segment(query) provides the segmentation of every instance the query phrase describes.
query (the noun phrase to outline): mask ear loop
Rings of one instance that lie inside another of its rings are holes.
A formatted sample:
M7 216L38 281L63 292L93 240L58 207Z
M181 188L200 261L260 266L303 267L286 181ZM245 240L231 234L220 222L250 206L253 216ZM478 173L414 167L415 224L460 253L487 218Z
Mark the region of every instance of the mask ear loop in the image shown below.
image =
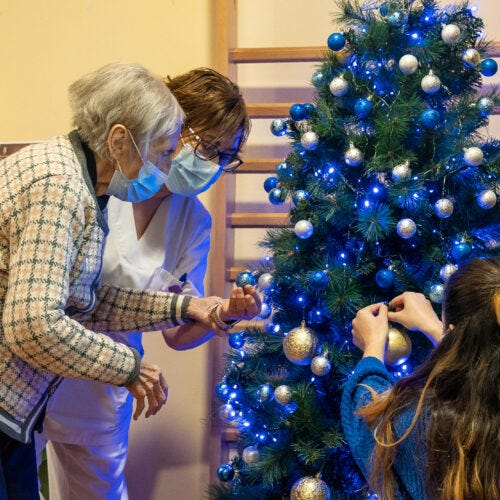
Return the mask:
M131 133L129 129L127 127L127 131L134 146L140 158L142 163L144 164L145 163L141 153Z

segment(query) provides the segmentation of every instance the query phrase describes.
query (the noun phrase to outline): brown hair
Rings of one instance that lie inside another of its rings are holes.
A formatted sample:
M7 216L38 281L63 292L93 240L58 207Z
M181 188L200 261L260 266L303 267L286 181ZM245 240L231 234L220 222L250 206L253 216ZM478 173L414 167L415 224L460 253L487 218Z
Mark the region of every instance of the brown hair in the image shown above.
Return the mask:
M237 85L229 79L216 71L208 68L198 68L173 78L167 77L164 81L175 97L186 114L185 128L190 127L203 136L203 132L217 130L217 136L213 141L216 145L225 138L234 136L241 128L242 134L239 149L244 145L250 130L250 122L244 100Z
M427 466L426 489L429 498L451 500L500 498L500 461L498 457L500 433L500 327L497 312L500 283L500 258L488 259L473 259L458 269L446 282L443 308L446 328L453 324L430 357L409 376L399 380L391 390L379 396L375 396L373 401L359 410L359 414L364 417L369 427L374 429L375 445L370 485L381 498L394 498L394 477L392 468L396 453L396 446L407 437L424 413L429 415L427 430ZM405 409L416 404L416 413L411 425L401 438L395 439L393 432L394 419Z

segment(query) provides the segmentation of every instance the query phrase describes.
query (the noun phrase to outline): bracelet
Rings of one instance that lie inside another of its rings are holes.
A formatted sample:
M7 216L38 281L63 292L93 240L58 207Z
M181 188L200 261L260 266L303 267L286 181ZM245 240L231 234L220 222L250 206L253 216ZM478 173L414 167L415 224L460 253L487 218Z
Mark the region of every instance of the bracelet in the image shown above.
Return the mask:
M211 308L209 312L209 316L217 326L220 330L226 331L230 330L236 324L241 320L234 320L227 322L221 319L220 314L220 307L222 304L222 302L219 302Z

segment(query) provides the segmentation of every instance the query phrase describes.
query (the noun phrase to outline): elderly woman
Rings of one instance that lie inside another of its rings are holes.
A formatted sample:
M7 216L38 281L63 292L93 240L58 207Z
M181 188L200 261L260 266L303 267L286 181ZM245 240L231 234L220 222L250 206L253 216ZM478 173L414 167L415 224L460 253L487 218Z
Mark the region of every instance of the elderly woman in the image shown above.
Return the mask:
M146 397L148 404L146 417L157 412L166 400L166 383L158 367L142 361L137 350L96 332L146 331L166 329L194 320L220 335L230 328L233 320L253 317L261 309L258 295L252 287L233 289L230 301L216 297L198 298L161 292L125 289L100 283L103 247L108 228L102 212L110 195L125 201L139 202L154 196L164 184L179 137L183 112L163 82L139 65L113 64L104 67L76 81L70 88L70 99L76 131L26 148L0 162L0 304L2 312L0 337L0 498L38 498L34 446L31 438L33 429L40 425L47 399L57 386L61 376L93 380L126 387L137 400L136 417L144 410Z

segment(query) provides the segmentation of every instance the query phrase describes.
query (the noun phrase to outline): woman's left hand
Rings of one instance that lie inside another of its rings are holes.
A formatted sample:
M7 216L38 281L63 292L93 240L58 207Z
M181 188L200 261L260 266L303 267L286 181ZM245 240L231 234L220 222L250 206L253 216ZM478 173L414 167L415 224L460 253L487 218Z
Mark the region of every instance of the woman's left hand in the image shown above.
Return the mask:
M221 319L226 322L243 319L247 320L251 319L260 313L262 304L260 296L254 286L249 285L245 285L245 287L236 287L231 291L230 298L225 300L221 305L220 316Z
M381 303L371 305L359 310L352 322L353 343L364 352L363 357L373 356L383 361L389 326L388 323L388 309L386 305Z

